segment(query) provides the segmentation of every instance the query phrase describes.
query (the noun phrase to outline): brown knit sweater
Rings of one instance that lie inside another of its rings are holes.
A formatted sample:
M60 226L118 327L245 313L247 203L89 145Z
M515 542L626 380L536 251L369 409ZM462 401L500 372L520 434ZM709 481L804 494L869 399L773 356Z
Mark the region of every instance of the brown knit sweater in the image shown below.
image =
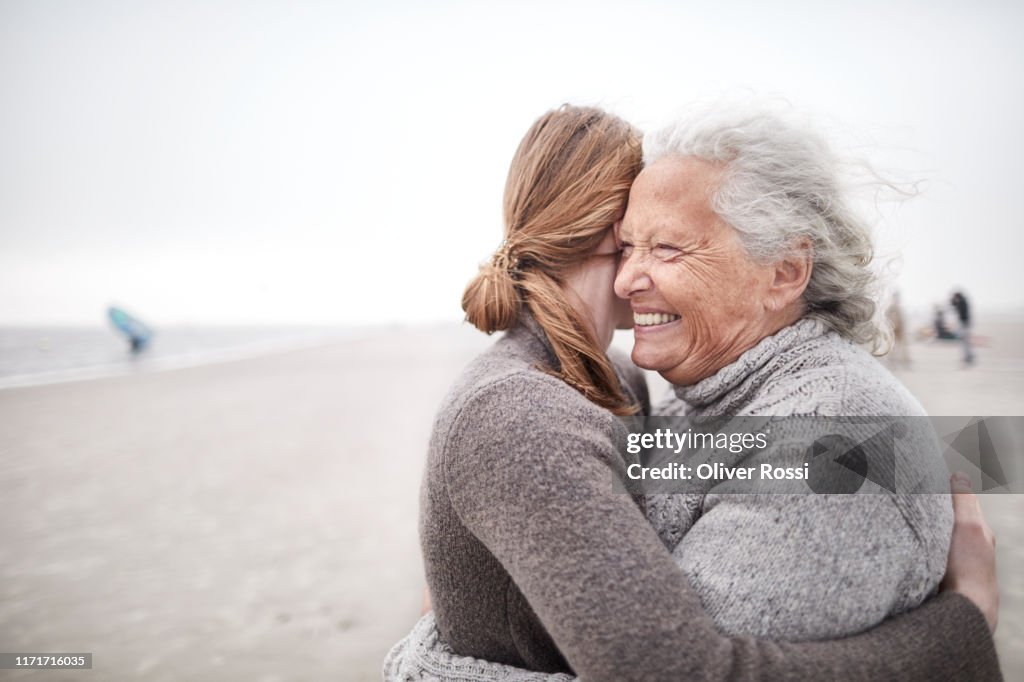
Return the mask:
M435 421L422 493L421 542L441 641L455 653L545 672L574 672L585 680L696 679L1000 679L993 643L982 614L966 598L948 593L863 634L828 642L784 643L721 635L633 498L613 491L612 477L624 478L625 427L608 412L590 403L571 387L537 369L555 359L537 323L528 318L470 365L452 390ZM415 661L391 661L385 675L417 680ZM625 382L639 402L647 398L636 370ZM473 679L469 670L451 670L453 678ZM420 669L421 680L439 673Z

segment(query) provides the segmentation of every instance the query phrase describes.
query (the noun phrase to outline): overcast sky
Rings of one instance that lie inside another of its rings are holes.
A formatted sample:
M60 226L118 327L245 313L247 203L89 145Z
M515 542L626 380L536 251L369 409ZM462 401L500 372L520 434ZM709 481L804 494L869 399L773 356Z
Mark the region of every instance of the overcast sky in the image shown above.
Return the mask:
M646 129L693 100L746 92L784 98L819 122L836 145L901 178L925 180L922 196L886 212L879 243L900 269L899 285L909 306L924 307L963 286L980 310L1024 308L1024 227L1019 207L1024 129L1024 5L1013 2L924 2L792 3L681 2L347 3L337 2L0 2L0 324L101 322L105 306L117 301L151 323L354 323L459 319L461 289L500 240L501 197L507 165L521 136L538 115L563 102L603 105Z

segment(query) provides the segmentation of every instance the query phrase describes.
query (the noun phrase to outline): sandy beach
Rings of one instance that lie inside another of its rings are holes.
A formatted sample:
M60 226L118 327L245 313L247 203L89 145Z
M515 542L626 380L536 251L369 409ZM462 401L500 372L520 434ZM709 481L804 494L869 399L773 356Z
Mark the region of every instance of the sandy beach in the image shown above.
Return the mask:
M466 326L387 329L368 337L302 350L194 368L0 391L0 539L0 640L4 651L94 653L93 671L0 671L0 679L81 680L377 680L384 653L417 619L423 582L416 527L419 479L434 410L454 376L490 340ZM960 370L956 345L912 345L913 369L895 372L934 415L1024 415L1024 323L1011 319L978 327L991 340L975 369ZM1006 679L1024 679L1024 588L1017 568L1024 564L1024 495L989 495L982 502L997 536L1003 601L997 640Z

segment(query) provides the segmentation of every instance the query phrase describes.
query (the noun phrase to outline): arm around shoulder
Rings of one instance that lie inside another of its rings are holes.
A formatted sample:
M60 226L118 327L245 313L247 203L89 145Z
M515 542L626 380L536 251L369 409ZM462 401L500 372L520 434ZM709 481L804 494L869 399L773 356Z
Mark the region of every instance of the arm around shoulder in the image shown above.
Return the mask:
M715 680L841 678L854 679L933 679L936 674L955 677L959 671L980 679L998 679L998 669L991 637L979 610L963 597L944 595L911 612L854 637L828 642L788 643L725 636L718 631L687 580L629 495L613 491L612 478L621 475L622 459L614 444L614 417L560 389L569 388L546 376L516 375L486 388L471 399L455 422L445 455L447 486L458 514L465 524L503 564L575 672L586 680L657 679Z

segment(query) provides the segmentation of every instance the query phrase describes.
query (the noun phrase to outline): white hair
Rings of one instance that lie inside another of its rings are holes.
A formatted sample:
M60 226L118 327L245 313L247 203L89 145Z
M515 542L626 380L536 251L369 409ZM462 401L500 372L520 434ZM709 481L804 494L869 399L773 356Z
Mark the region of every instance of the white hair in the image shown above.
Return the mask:
M825 324L853 342L869 344L876 350L885 346L885 334L875 322L875 299L876 277L869 267L874 255L869 224L851 210L840 181L843 165L820 135L808 127L791 122L787 117L768 108L747 109L718 106L697 112L645 136L642 148L645 166L667 156L693 157L721 166L724 175L710 198L712 209L737 232L750 258L766 264L786 257L801 243L811 243L814 268L802 297L806 316L821 319Z

